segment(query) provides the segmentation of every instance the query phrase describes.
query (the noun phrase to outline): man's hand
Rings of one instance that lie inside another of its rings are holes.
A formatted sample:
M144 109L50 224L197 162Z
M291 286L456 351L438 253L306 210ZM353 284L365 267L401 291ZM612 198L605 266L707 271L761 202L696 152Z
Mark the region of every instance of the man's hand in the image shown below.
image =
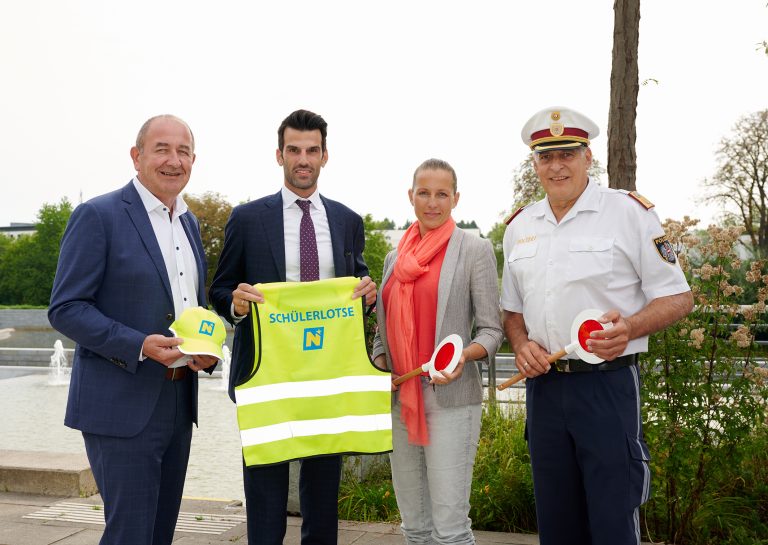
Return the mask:
M602 330L594 331L590 334L590 338L586 342L589 349L592 352L598 357L607 361L612 361L622 354L625 350L631 337L631 324L616 310L610 310L604 314L598 321L602 323L612 323L612 327Z
M548 353L539 345L535 342L529 340L514 348L515 356L515 364L521 374L527 378L535 377L548 372L552 365L547 361Z
M183 339L168 337L158 334L152 334L145 338L142 348L142 354L149 358L158 362L167 367L183 356L183 355L177 347L183 343Z
M365 296L365 304L368 306L372 305L376 300L376 285L369 276L364 276L355 288L353 292L352 299L354 299Z
M250 303L264 303L264 298L262 293L252 285L245 283L240 283L232 293L232 299L235 315L239 317L247 315L251 309Z
M192 360L186 365L192 370L195 371L199 371L210 367L214 365L218 362L218 358L214 356L206 355L191 355Z

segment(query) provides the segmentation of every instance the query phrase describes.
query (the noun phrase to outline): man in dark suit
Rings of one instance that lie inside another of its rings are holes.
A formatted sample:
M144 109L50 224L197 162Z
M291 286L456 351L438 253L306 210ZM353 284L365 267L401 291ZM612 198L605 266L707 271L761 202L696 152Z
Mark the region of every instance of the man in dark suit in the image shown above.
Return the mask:
M235 207L226 226L225 242L210 292L210 298L217 312L236 325L233 354L233 369L230 376L230 396L234 400L234 387L248 377L253 367L254 353L250 304L264 302L263 295L252 285L258 283L316 280L335 277L354 276L362 278L352 296L365 298L367 305L375 301L376 287L369 277L362 255L364 247L364 230L361 217L342 204L321 196L317 190L318 176L329 158L326 144L327 124L320 115L304 110L298 110L289 115L279 127L276 158L284 173L284 185L278 193ZM337 506L341 467L341 455L302 459L299 486L302 521L302 544L336 545L337 540ZM250 545L281 545L285 534L289 463L243 468Z
M195 157L193 135L185 122L171 115L162 115L149 119L142 127L130 153L138 175L124 187L79 205L72 215L64 234L48 315L52 326L77 343L64 425L83 431L87 455L104 503L106 526L100 545L170 545L178 515L190 448L193 422L197 421L197 370L211 370L217 359L210 356L184 356L177 347L183 342L172 337L168 327L185 308L205 305L205 259L197 220L179 195L188 182Z

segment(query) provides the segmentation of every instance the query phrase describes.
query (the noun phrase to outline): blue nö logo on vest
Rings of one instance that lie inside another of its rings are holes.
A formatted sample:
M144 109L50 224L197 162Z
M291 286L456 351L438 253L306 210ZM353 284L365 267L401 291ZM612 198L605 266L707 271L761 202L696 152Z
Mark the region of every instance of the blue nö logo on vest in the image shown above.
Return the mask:
M312 350L317 350L322 349L324 338L324 327L313 327L304 329L303 344L303 351Z
M209 336L213 336L215 326L214 322L203 320L200 326L199 333L205 335Z

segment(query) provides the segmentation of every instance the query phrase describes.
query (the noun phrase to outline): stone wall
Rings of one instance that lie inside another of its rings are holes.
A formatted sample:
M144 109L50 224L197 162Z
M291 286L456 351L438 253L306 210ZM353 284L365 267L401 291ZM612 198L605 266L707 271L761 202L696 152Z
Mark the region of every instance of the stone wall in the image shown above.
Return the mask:
M47 317L47 309L31 309L27 310L13 309L0 309L0 329L8 328L23 329L50 329L51 327Z

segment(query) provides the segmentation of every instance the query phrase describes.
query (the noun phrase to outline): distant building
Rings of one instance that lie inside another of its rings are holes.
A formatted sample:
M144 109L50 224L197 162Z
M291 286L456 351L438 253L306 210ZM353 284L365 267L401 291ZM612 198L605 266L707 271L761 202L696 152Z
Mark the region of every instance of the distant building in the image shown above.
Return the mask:
M9 226L0 227L0 235L15 239L21 236L34 234L37 229L36 224L28 223L16 223L12 222Z
M396 229L394 230L382 230L379 232L383 233L388 242L392 245L393 248L397 248L398 245L406 230L404 229ZM462 229L468 233L480 237L481 235L480 229L471 228L467 229Z

